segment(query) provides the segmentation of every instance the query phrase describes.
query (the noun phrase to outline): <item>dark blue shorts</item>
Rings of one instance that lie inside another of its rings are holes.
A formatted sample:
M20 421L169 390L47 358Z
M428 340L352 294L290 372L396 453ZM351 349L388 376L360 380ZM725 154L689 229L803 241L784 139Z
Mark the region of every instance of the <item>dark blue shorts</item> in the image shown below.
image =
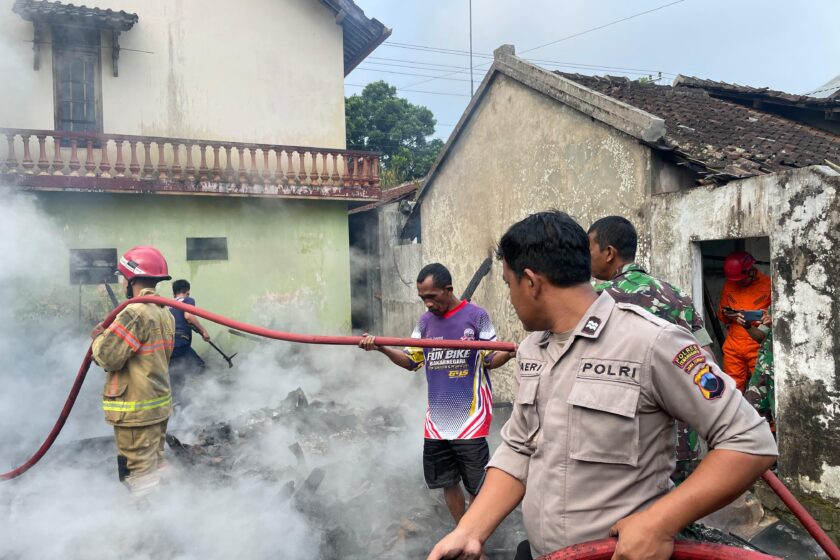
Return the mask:
M424 439L423 461L425 480L428 488L433 489L454 486L462 481L467 491L473 496L477 495L485 476L485 469L489 461L489 447L485 438L462 440L444 440Z

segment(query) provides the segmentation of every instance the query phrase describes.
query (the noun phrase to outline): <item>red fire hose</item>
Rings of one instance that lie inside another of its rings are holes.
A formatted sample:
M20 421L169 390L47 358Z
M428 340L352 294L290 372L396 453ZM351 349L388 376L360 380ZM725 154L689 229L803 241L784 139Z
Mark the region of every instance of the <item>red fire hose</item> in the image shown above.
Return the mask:
M840 548L832 541L815 520L799 502L788 489L774 473L770 471L766 471L762 476L765 481L779 497L785 505L797 518L803 526L819 545L826 553L831 560L840 560Z
M297 343L335 345L358 345L363 338L359 336L330 336L297 334L263 328L241 322L171 299L155 296L142 296L125 301L114 309L101 323L107 328L123 308L132 303L152 303L176 308L239 331L273 339ZM91 349L89 348L82 363L60 414L48 436L36 452L24 463L11 471L0 474L0 481L12 479L24 473L37 463L51 447L62 429L73 407L92 361ZM840 550L775 475L768 471L762 476L828 555L831 560L840 560ZM695 560L717 558L724 560L768 560L774 557L742 550L702 543L676 543L673 560ZM382 346L411 346L429 348L474 349L514 351L516 346L512 343L499 342L375 337L376 344ZM573 559L578 560L610 559L615 545L615 539L590 543L586 543L553 553L545 558L549 560ZM563 555L572 550L576 555Z
M335 336L305 335L268 329L233 320L223 316L171 299L155 296L142 296L125 301L114 309L102 322L104 327L109 326L119 312L129 304L138 303L152 303L180 309L219 324L241 331L268 338L298 343L334 345L357 345L363 338L359 336ZM14 478L22 474L37 463L51 447L62 429L74 405L92 361L91 349L89 348L81 365L61 413L49 434L37 451L24 463L11 471L0 474L0 481ZM481 341L441 340L375 337L376 344L383 346L411 346L428 348L479 349L505 351L515 351L514 343Z
M761 553L717 544L682 541L676 541L671 560L782 560L778 557ZM617 539L612 538L578 544L541 557L537 560L610 560L615 550Z

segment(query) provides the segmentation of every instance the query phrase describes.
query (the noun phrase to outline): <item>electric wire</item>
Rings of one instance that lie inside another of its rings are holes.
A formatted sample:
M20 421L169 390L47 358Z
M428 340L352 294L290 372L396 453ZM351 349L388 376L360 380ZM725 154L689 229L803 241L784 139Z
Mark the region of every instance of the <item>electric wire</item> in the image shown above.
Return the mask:
M676 0L671 2L646 11L635 14L592 28L570 35L561 38L557 40L524 50L520 53L523 54L536 50L574 38L624 22L634 18L660 10L687 1L685 0ZM434 78L429 78L402 86L408 88L439 79L445 78L455 74L460 73L460 71L453 71Z
M661 72L664 75L676 76L677 73L664 71L659 69L655 69L584 63L577 62L523 57L526 61L542 65L550 65L589 68L597 70L613 70L646 73L657 73ZM464 51L453 49L440 49L423 45L405 44L401 43L397 44L387 42L382 45L424 51L428 49L430 52L462 56L469 56L468 51ZM494 56L492 54L480 53L474 53L474 57L493 60ZM390 59L384 58L381 60L388 60L412 63L420 63L420 61L401 59ZM469 67L458 67L453 65L452 68L456 69L469 70Z

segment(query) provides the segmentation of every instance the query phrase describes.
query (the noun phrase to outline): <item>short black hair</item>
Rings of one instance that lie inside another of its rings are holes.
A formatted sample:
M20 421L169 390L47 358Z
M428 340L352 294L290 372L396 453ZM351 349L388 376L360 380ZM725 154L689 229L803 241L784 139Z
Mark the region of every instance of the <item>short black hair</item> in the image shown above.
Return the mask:
M554 286L565 287L589 282L591 275L591 259L588 236L581 226L567 214L558 210L534 213L510 227L500 240L496 250L496 258L505 261L510 269L520 278L526 268L545 276Z
M185 279L180 279L173 282L172 287L173 291L173 295L177 295L189 291L191 287L189 282Z
M445 288L448 286L452 285L452 279L450 271L445 266L440 263L432 263L423 267L420 271L417 277L417 284L421 283L426 280L429 276L433 276L434 285L438 288Z
M632 223L624 217L618 216L608 216L598 220L591 225L588 231L589 235L594 232L596 240L601 250L606 249L610 245L614 247L622 259L628 261L635 261L638 241L637 233Z

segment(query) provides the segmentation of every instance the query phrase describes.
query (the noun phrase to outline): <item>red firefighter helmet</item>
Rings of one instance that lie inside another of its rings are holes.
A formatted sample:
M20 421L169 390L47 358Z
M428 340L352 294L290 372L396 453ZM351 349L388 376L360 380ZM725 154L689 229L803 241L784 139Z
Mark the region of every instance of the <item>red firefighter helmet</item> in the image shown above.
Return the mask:
M147 278L157 280L170 280L171 276L168 273L168 265L162 253L153 247L147 246L139 246L131 249L123 255L118 264L118 270L128 281L137 278Z
M749 253L744 251L736 251L729 254L725 259L723 268L725 277L731 281L741 281L747 278L750 270L752 269L756 262L755 258Z

